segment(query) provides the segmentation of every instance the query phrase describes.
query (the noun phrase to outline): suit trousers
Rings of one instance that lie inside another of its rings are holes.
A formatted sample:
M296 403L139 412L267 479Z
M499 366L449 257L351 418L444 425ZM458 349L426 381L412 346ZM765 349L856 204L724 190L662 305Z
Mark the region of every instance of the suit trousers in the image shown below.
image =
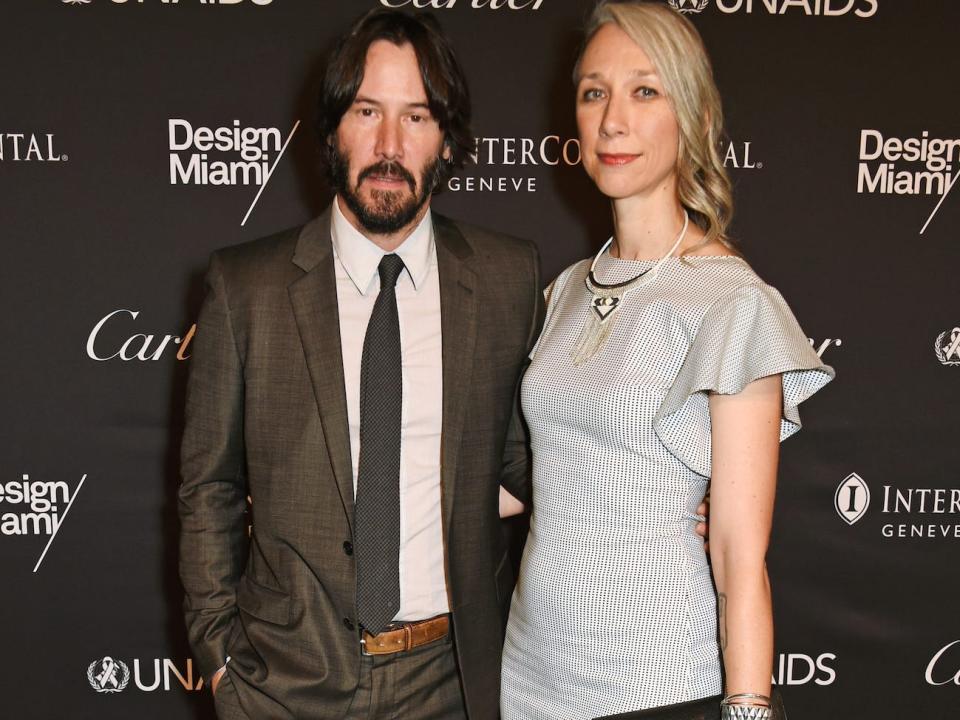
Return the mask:
M344 720L467 720L451 635L444 638L408 651L388 655L362 656L359 686Z
M408 651L386 655L362 657L359 685L344 720L467 720L452 639L448 637ZM215 697L217 717L221 720L267 720L258 718L249 718L240 705L228 671L219 685ZM322 709L318 708L315 716L301 720L327 718Z

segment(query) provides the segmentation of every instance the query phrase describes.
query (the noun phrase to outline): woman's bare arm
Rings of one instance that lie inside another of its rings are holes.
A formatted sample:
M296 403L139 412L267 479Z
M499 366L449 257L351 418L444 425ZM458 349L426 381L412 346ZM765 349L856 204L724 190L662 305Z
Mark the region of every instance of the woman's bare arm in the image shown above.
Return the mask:
M711 394L712 458L710 537L713 573L718 592L719 632L724 661L727 694L746 693L770 694L773 659L773 621L770 589L765 562L772 522L779 448L779 432L782 407L782 383L780 374L754 381L736 395Z

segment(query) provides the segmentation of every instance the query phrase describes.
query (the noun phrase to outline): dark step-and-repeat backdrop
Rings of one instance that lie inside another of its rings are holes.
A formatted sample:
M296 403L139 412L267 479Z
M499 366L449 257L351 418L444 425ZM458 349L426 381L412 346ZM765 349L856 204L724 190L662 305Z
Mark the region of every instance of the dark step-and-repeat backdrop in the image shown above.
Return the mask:
M590 0L4 0L0 13L0 195L3 421L0 473L1 643L0 716L11 719L212 718L212 703L186 647L177 570L177 461L185 380L209 252L303 222L321 211L331 197L318 178L312 113L320 60L333 39L362 11L378 5L434 12L455 42L473 88L478 141L475 159L435 200L443 213L537 241L547 279L598 248L610 233L610 210L579 167L570 73ZM792 718L956 718L960 707L960 474L960 393L960 188L960 95L958 89L960 3L935 0L670 0L698 25L711 52L728 119L729 142L722 148L736 187L735 234L757 272L786 296L819 354L837 369L838 379L803 409L806 429L784 444L771 556L777 628L774 680L782 689ZM106 657L118 668L119 688L96 680ZM208 130L230 139L210 148Z

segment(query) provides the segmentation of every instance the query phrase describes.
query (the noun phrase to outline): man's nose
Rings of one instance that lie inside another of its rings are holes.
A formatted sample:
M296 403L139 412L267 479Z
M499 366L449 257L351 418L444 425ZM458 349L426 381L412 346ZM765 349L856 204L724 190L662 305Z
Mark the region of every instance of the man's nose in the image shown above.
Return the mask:
M401 132L399 120L387 118L380 125L378 134L376 151L379 156L385 159L396 159L403 156L402 145Z

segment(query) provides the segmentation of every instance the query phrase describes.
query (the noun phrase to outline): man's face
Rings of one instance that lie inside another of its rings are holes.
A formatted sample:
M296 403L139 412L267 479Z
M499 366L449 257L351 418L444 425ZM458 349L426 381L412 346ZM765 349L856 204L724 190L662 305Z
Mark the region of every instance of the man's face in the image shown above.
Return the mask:
M443 146L443 133L430 111L415 52L410 44L398 46L388 41L380 40L371 44L366 57L364 76L353 103L342 117L336 133L334 167L335 189L346 204L345 215L372 234L394 234L420 218L428 205L435 182L434 178ZM443 158L449 157L449 150L443 149Z

